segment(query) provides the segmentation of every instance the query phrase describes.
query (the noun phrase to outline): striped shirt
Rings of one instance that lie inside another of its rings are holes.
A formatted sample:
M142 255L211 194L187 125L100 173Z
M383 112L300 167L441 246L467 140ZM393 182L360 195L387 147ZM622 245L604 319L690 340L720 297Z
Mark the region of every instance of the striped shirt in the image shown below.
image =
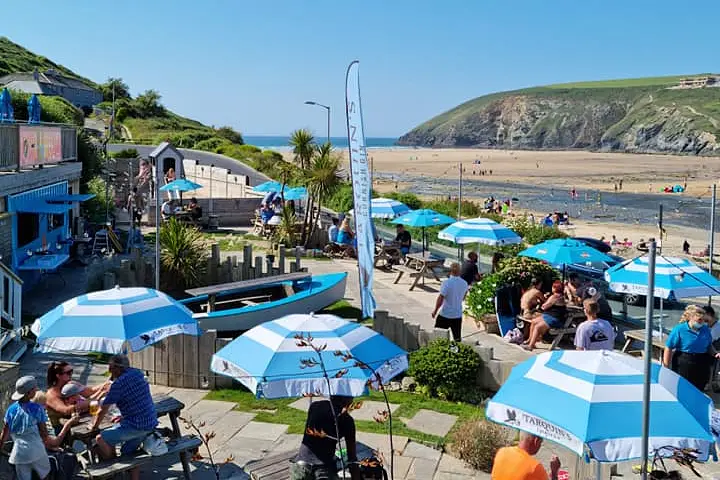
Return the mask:
M127 368L118 378L114 380L104 401L105 404L116 404L122 415L121 425L126 425L140 431L151 431L158 425L157 415L148 384L140 370Z

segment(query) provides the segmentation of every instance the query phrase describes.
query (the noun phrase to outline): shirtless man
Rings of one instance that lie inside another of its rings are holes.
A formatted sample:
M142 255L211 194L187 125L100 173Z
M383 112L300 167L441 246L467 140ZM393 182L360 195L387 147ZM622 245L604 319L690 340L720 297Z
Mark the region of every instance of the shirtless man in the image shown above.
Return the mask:
M531 281L531 286L522 296L520 301L522 314L528 321L525 322L523 330L525 338L528 337L531 320L535 317L538 309L543 303L545 300L545 296L541 290L542 286L542 281L538 279L534 278Z

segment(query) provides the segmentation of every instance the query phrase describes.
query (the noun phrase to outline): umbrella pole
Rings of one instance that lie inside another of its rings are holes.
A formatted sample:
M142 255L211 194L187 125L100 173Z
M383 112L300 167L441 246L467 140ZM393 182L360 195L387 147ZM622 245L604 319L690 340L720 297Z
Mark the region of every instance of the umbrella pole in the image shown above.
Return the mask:
M648 263L648 292L646 306L645 333L644 358L644 363L643 408L641 453L642 457L641 468L641 476L642 480L647 480L648 457L649 451L650 399L650 380L652 357L652 326L654 303L655 268L656 254L656 244L654 241L649 244Z
M664 300L661 296L660 301L660 307L659 324L658 326L660 337L661 342L663 338L663 314Z

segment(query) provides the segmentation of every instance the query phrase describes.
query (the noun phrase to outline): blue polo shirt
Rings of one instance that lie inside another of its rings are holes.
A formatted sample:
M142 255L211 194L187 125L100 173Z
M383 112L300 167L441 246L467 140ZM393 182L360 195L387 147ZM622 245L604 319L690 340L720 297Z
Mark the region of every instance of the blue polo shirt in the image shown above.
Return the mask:
M118 378L114 380L103 403L117 405L122 416L121 425L126 425L134 429L142 431L151 431L158 425L157 415L148 384L141 371L133 368L127 368Z
M666 346L671 349L686 353L706 353L712 341L712 336L709 328L704 324L700 329L696 330L691 329L687 321L675 326L668 337Z

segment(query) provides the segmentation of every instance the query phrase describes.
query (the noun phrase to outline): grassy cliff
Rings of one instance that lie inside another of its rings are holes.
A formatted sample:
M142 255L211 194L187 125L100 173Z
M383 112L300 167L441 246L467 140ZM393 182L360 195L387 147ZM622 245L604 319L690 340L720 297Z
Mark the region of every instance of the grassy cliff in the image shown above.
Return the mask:
M720 88L675 89L682 77L674 76L560 84L491 94L468 101L420 125L399 139L399 144L438 147L467 147L549 149L583 148L617 151L716 154L720 149Z

